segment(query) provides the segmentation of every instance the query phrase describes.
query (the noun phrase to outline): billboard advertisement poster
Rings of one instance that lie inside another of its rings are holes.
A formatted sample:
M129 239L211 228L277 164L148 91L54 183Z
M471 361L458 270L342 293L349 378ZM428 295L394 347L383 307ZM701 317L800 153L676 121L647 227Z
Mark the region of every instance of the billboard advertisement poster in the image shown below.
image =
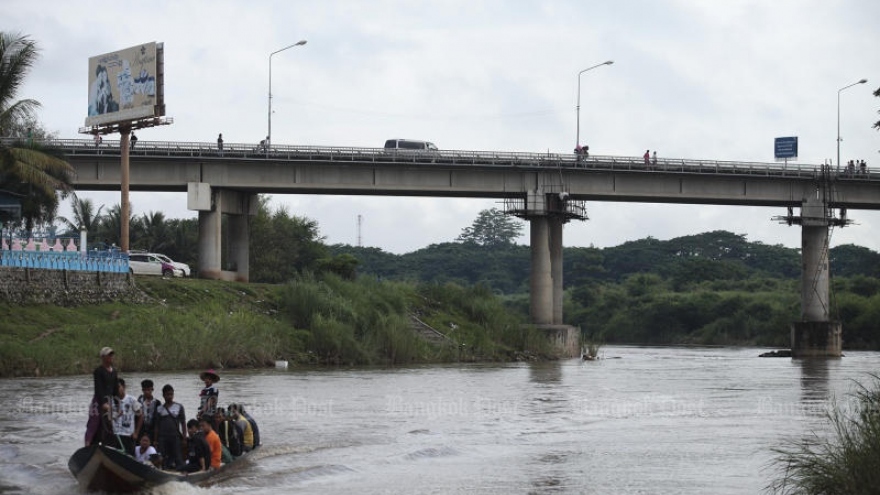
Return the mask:
M88 99L88 115L85 121L85 126L97 126L118 123L156 116L157 105L161 105L161 93L157 49L158 45L156 41L89 58Z
M775 157L777 159L796 159L798 155L798 137L780 137L775 139L774 145Z

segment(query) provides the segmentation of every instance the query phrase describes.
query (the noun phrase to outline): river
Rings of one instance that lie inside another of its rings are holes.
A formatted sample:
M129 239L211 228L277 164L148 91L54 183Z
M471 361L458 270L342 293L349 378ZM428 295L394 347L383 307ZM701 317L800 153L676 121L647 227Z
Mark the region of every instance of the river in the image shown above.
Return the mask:
M177 484L153 489L152 494L315 494L480 493L751 494L760 492L778 473L767 465L773 456L771 448L825 426L824 411L833 404L848 406L856 380L868 384L868 373L876 372L880 352L848 352L844 359L799 361L786 358L758 358L761 348L659 348L606 346L600 352L606 359L592 362L573 360L545 363L460 364L386 368L299 369L221 372L221 403L244 401L260 424L264 447L247 466L205 488ZM0 379L0 494L26 493L73 494L78 488L67 468L68 457L81 445L92 377ZM196 373L124 373L133 393L142 378L152 378L158 389L170 382L189 413L195 412L200 383Z

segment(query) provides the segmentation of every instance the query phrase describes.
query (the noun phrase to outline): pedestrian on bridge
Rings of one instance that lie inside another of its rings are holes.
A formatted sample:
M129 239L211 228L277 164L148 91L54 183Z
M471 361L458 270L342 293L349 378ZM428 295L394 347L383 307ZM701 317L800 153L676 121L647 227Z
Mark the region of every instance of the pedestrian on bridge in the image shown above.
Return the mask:
M221 132L218 136L217 141L217 145L219 152L220 156L223 156L223 144L224 142L222 137L222 133Z
M657 161L657 154L656 150L655 150L652 155L652 165L655 165L656 167Z
M643 155L644 163L647 165L651 164L650 163L650 150L646 150L645 154Z
M130 143L130 149L132 150L134 149L138 139L136 135L135 135L133 131L131 134Z

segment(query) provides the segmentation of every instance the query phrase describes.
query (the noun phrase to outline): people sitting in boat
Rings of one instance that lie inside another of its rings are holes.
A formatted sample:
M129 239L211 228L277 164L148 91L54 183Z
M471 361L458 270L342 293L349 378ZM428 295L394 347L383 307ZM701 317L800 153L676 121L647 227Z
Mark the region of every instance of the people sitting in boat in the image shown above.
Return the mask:
M248 452L252 450L255 444L253 429L251 425L247 420L240 412L240 406L237 404L230 404L228 414L232 420L241 427L243 433L242 440L243 451Z
M217 433L224 448L223 452L224 456L223 463L231 462L232 458L239 456L243 453L242 446L242 441L243 433L239 425L227 417L226 412L223 408L218 408L216 417L217 421Z
M260 440L260 435L258 426L256 422L247 412L243 404L237 404L237 408L240 415L242 416L247 420L251 427L253 432L253 443L254 447L261 445Z
M211 466L211 450L202 432L199 428L200 422L196 419L192 419L187 422L187 428L189 436L188 447L188 454L186 464L179 470L190 473L208 470Z
M134 456L135 450L135 441L142 422L141 407L140 403L132 396L126 393L126 384L124 379L118 378L117 393L112 402L112 418L113 432L118 441L120 448L130 455Z
M103 347L100 352L101 363L93 372L94 393L89 409L89 415L85 437L86 446L99 444L104 442L106 436L108 441L112 435L112 423L110 419L110 403L116 392L116 386L118 379L117 371L113 365L115 353L111 347Z
M157 454L156 449L151 444L150 436L146 434L141 434L139 445L135 449L135 457L139 462L152 465L152 459L154 459Z
M187 437L186 419L184 407L180 403L174 402L174 389L170 384L166 384L161 391L165 402L157 406L154 421L154 442L163 458L163 467L166 469L181 470L183 467L181 439Z
M143 421L139 436L145 434L149 436L152 444L154 430L154 426L155 412L157 407L160 403L160 399L153 396L154 384L152 380L146 379L141 382L142 394L138 397L138 401L141 405L141 409L143 414Z
M200 392L199 396L200 400L200 405L198 409L197 418L200 419L204 416L208 417L209 421L214 421L214 417L215 411L218 406L219 396L219 390L217 383L221 377L212 369L208 369L200 374L200 379L203 380L205 386Z
M213 422L206 417L202 417L199 421L199 425L211 452L210 459L210 467L214 469L220 468L222 463L222 444L218 435L213 429Z

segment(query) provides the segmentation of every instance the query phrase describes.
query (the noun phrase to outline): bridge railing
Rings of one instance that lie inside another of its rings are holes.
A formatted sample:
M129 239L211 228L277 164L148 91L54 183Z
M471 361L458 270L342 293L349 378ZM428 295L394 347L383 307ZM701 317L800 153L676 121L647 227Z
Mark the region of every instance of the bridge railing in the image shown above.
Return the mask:
M594 170L773 176L800 177L818 177L823 166L814 164L704 160L680 158L662 158L646 163L642 157L600 155L580 156L570 153L548 153L453 150L430 151L386 150L382 148L369 148L330 146L282 145L273 144L267 148L255 143L224 143L224 150L219 150L216 143L165 141L139 141L129 150L132 156L237 160L263 160L305 162L397 163L421 165L438 164L465 166L525 167L571 169L585 168ZM69 155L119 155L120 140L107 140L97 144L92 139L51 139L44 143L59 148ZM871 171L849 173L844 170L832 169L836 177L845 180L880 180L880 175ZM0 138L5 143L13 138Z

